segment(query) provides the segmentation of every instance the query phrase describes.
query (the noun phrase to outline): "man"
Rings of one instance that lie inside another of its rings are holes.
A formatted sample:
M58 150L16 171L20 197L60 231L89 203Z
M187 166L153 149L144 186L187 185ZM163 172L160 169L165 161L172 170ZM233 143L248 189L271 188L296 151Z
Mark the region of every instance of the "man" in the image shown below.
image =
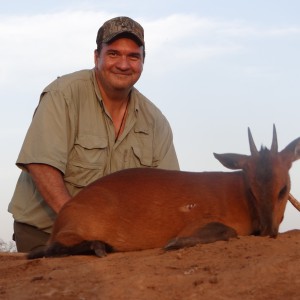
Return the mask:
M17 166L22 169L9 209L14 218L14 236L18 251L25 252L44 245L48 239L56 215L67 201L84 187L95 180L110 173L126 168L141 167L152 167L170 169L179 169L173 142L172 132L168 122L157 107L133 87L142 73L145 54L144 32L142 26L128 17L117 17L104 23L97 33L97 48L94 52L95 69L80 71L60 77L45 88L41 95L39 104L35 112L17 161Z

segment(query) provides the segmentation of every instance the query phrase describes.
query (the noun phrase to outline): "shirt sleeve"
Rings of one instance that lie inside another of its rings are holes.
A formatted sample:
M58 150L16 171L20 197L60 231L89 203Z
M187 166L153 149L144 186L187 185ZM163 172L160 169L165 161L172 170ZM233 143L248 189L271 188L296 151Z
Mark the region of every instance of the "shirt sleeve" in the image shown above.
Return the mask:
M70 136L68 128L70 127L68 121L67 104L62 93L58 91L44 91L41 96L39 105L36 110L22 146L17 162L17 166L23 169L25 164L36 163L48 164L58 169L63 173L65 172L67 160L68 148L68 143Z
M169 123L165 117L162 115L157 121L155 130L154 149L154 158L157 162L158 168L164 169L175 170L179 170L179 165L175 149L173 142L173 136L171 128Z

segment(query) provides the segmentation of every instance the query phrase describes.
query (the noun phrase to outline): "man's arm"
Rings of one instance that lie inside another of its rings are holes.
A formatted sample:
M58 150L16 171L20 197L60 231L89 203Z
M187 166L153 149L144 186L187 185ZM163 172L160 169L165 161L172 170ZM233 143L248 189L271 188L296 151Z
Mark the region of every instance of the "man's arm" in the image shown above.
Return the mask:
M71 199L71 196L68 191L64 183L62 173L57 169L49 165L43 164L33 163L31 164L27 164L26 167L34 182L41 195L48 205L57 213L59 212L63 205Z

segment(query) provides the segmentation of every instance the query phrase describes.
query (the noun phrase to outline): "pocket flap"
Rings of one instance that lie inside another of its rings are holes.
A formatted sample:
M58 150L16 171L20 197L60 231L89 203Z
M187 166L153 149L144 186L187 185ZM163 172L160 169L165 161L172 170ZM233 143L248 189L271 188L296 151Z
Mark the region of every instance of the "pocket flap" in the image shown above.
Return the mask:
M105 148L108 146L108 142L107 138L104 138L92 135L79 135L74 143L77 144L84 148L89 149Z
M153 166L152 157L152 152L146 149L141 149L140 147L134 146L132 148L135 156L138 158L141 164L142 165L151 167Z

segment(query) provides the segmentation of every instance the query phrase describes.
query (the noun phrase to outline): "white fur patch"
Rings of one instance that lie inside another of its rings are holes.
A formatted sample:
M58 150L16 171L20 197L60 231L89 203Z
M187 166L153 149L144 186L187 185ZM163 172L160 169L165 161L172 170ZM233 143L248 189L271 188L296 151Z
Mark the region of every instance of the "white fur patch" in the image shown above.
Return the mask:
M189 212L197 206L197 204L193 203L189 204L183 206L179 208L180 211L185 212Z

